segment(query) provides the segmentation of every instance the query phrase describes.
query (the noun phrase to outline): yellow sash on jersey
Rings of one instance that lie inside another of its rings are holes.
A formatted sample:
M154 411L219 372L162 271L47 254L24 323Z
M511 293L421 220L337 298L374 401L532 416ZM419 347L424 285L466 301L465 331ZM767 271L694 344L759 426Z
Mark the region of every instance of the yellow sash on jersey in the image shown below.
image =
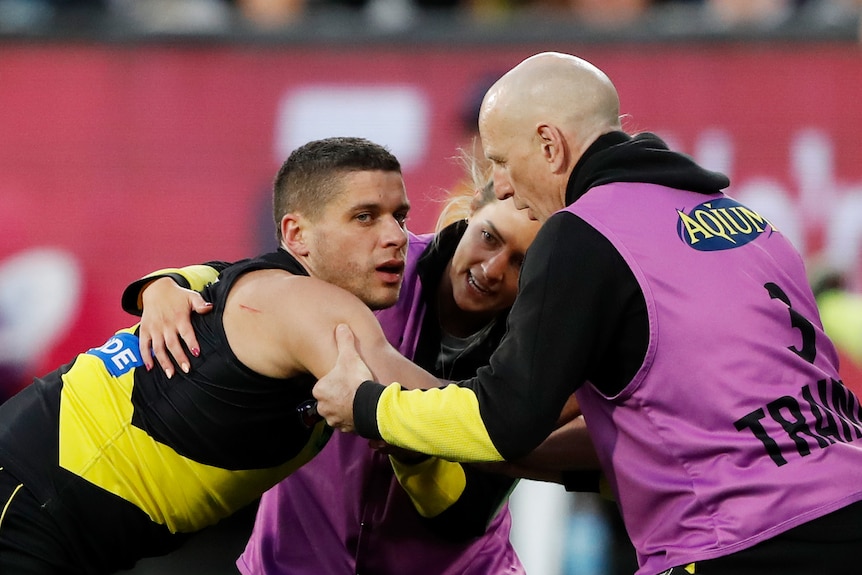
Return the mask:
M199 463L180 455L170 447L157 441L131 423L133 412L131 398L134 381L134 368L116 378L108 372L102 359L91 354L80 354L71 369L63 377L60 410L59 465L69 471L139 507L156 523L166 525L171 532L193 532L213 524L243 507L316 455L328 439L329 431L323 422L318 423L303 450L293 459L273 468L233 471Z

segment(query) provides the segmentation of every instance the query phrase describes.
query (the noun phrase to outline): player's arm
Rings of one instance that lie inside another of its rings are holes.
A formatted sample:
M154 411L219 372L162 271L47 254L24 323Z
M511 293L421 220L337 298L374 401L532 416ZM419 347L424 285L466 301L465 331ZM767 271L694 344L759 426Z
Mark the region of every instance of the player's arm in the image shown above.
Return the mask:
M562 484L570 491L599 491L601 473L599 460L587 430L584 418L580 415L556 429L534 450L520 459L499 463L481 464L481 468L515 477Z
M471 465L454 462L396 447L379 440L370 440L369 445L380 453L388 455L396 478L427 527L443 538L455 541L467 540L482 535L487 529L488 525L504 504L516 483L516 478L493 472L486 472Z
M552 432L547 439L528 455L516 461L499 464L488 464L492 466L504 466L500 471L515 477L562 484L568 492L589 492L598 493L608 499L613 499L609 483L602 470L596 450L588 431L584 417L579 415Z
M417 368L426 378L429 374L416 367L399 372L397 365L392 364L371 370L371 364L378 361L375 350L360 346L358 335L353 333L353 326L346 323L339 323L335 329L336 355L333 368L320 378L313 391L318 403L318 413L326 419L329 425L342 431L355 431L368 439L382 439L393 445L454 461L501 461L503 457L490 439L482 421L475 392L466 386L449 383L436 387L421 382L423 377L414 375ZM375 377L394 382L387 386L376 383ZM399 380L410 381L411 390L403 389ZM354 411L358 417L354 426ZM363 381L357 388L356 381Z
M180 268L166 268L155 271L133 282L126 287L121 297L121 304L124 311L134 315L140 316L144 310L143 294L149 285L160 278L170 278L177 286L194 291L199 291L217 279L220 272L227 267L230 263L219 261L212 261L202 264L192 265Z
M340 288L313 277L293 275L280 270L257 270L246 274L235 282L227 299L224 315L224 328L232 350L243 363L257 372L271 377L286 378L302 374L310 374L319 378L333 368L337 354L334 332L338 324L346 324L356 332L356 346L370 358L362 376L372 378L378 375L388 378L398 373L407 374L413 382L429 387L439 385L440 381L405 358L390 345L372 311L355 296Z
M198 354L199 347L190 319L191 313L208 313L210 305L196 292L217 279L218 275L228 264L224 262L209 262L204 264L178 268L168 268L156 271L132 283L124 290L121 301L124 310L132 314L141 316L138 334L141 354L147 369L153 368L153 357L170 378L173 373L174 367L171 356L183 371L188 371L190 364L183 345L193 354Z
M228 298L224 316L225 331L234 354L248 367L270 377L284 378L306 373L320 376L332 370L337 354L334 336L336 325L346 323L355 334L355 345L368 359L369 370L363 376L369 379L406 374L414 385L437 386L440 381L404 357L388 343L376 318L366 305L347 292L315 278L291 275L278 270L261 270L247 273L235 283ZM418 456L416 461L394 462L399 478L421 514L429 518L433 528L459 538L480 535L514 485L513 478L498 476L481 478L482 474L439 458Z
M566 467L558 458L567 457L571 463L577 458L582 466L597 467L597 462L584 426L577 400L572 396L558 418L558 424L572 431L553 433L529 458L517 463L463 464L405 451L380 441L370 440L371 445L390 456L396 477L417 510L426 520L426 526L444 538L455 540L464 540L479 536L487 530L488 525L508 499L519 477L559 482L564 482L562 470ZM574 452L567 442L584 440L590 445L583 450L589 457ZM598 475L596 470L589 475Z
M619 294L614 291L621 273L629 271L621 257L607 240L571 213L556 214L544 224L528 254L522 271L519 295L509 315L507 333L487 367L480 369L476 378L444 388L426 391L405 391L400 384L359 383L362 372L350 349L348 335L336 369L315 386L319 412L335 427L356 430L367 438L382 438L389 443L459 461L494 461L519 459L537 447L555 427L558 416L571 394L585 381L592 360L601 354L627 310L614 305ZM389 382L403 382L409 376L397 373Z
M508 498L517 482L515 478L496 473L485 472L471 465L448 461L437 457L427 457L418 461L405 461L389 456L397 479L410 498L416 510L425 520L425 525L444 539L463 541L482 535Z

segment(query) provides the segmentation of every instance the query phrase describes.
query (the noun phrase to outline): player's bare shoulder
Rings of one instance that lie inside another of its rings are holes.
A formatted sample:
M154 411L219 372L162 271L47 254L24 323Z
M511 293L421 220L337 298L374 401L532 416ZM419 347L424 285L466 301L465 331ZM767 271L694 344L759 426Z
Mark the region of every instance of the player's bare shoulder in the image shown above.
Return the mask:
M293 356L291 329L299 319L298 312L308 303L303 301L310 290L305 284L316 284L321 282L308 277L295 275L280 269L266 269L248 272L236 280L226 299L223 322L226 336L231 349L240 361L254 371L271 377L288 378L302 373L302 369Z
M308 372L309 355L317 346L308 345L323 338L331 339L335 324L358 314L370 314L370 310L356 297L342 289L313 277L294 275L283 270L267 269L247 273L236 281L227 298L224 316L224 327L230 347L239 360L256 372L273 377L285 378Z

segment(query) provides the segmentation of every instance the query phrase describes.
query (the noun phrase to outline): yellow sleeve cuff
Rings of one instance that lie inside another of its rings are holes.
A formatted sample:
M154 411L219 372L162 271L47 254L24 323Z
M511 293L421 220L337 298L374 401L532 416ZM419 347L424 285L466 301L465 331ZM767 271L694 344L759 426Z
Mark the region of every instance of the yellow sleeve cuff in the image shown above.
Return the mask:
M429 458L417 464L406 464L391 456L389 456L397 479L410 498L418 512L424 517L435 517L447 509L459 499L466 487L466 475L461 465L434 457Z
M218 278L219 272L214 268L201 264L177 268L167 268L148 274L145 278L155 278L170 275L180 275L188 281L190 290L200 291L207 285L213 282Z
M145 288L153 281L162 277L173 275L178 275L184 278L189 284L189 289L196 291L200 291L207 285L214 282L219 277L219 272L214 268L204 265L199 264L178 268L166 268L158 270L146 275L139 281L140 287L137 297L137 307L139 311L143 309L142 295Z
M382 438L391 444L453 461L470 462L490 462L503 460L490 438L480 414L478 400L471 389L452 384L445 387L425 390L405 390L397 383L392 383L382 392L377 407L378 430Z

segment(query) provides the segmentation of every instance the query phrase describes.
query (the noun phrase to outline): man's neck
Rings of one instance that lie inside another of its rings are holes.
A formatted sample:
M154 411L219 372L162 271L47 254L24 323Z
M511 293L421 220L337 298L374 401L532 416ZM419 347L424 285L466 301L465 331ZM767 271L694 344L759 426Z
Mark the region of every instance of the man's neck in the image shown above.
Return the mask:
M279 250L285 252L289 254L299 263L309 276L313 277L317 277L316 276L307 264L305 258L297 254L291 250L283 243L279 246Z

